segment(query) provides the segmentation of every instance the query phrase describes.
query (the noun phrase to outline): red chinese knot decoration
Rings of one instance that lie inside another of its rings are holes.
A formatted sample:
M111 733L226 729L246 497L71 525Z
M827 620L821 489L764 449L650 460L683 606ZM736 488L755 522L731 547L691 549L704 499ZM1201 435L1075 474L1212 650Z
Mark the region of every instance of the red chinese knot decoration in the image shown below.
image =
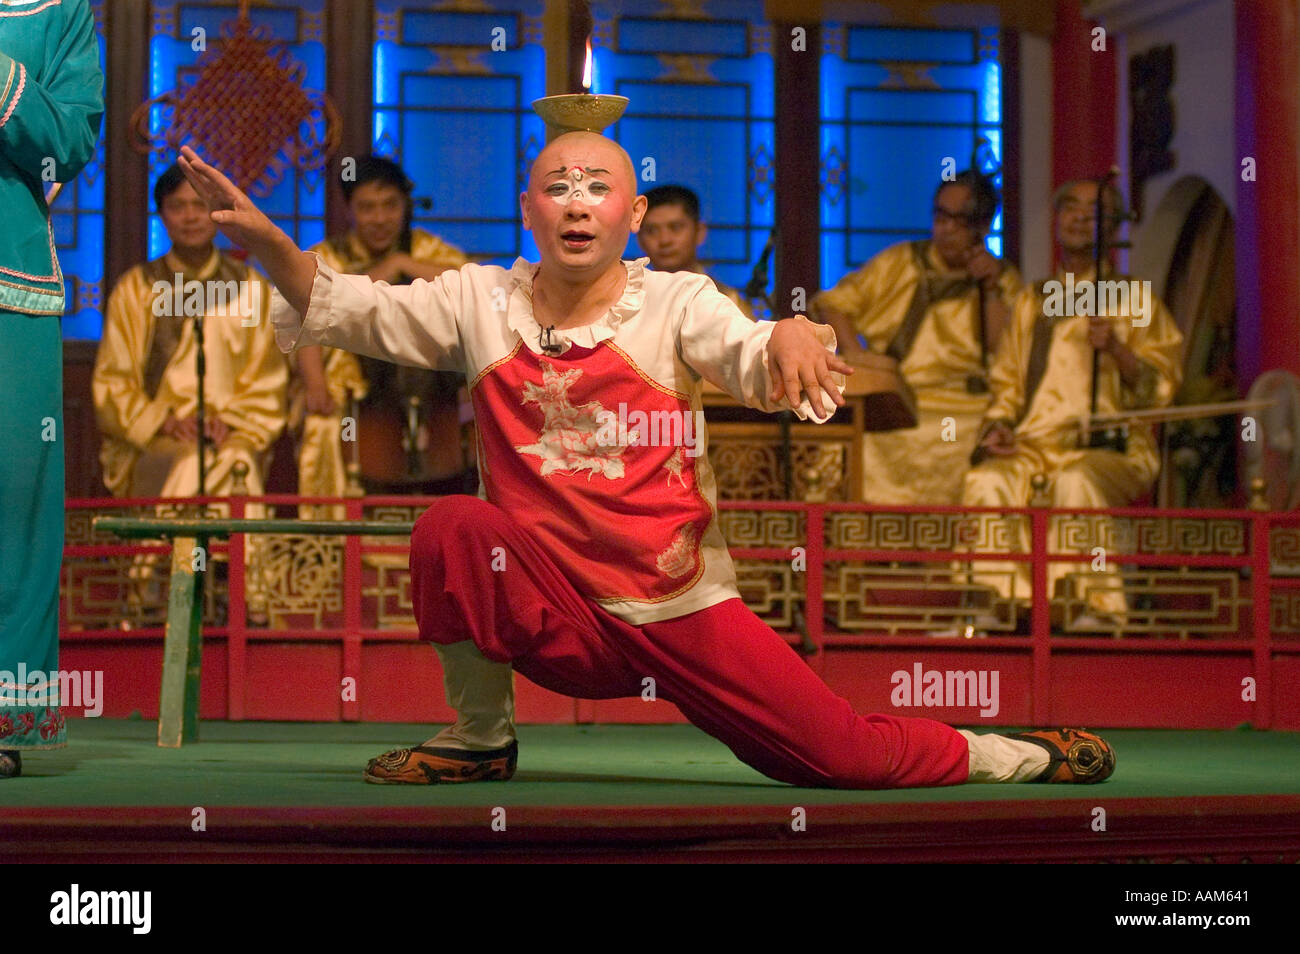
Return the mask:
M338 146L340 137L338 112L323 92L304 89L305 66L291 58L283 42L273 39L266 28L254 26L247 16L247 0L241 0L239 18L222 26L222 35L198 61L195 81L140 104L131 118L132 145L140 152L168 149L177 152L182 144L191 144L242 189L254 195L265 196L280 182L287 169L307 170L321 168ZM171 107L171 122L158 135L149 133L149 114L155 105Z

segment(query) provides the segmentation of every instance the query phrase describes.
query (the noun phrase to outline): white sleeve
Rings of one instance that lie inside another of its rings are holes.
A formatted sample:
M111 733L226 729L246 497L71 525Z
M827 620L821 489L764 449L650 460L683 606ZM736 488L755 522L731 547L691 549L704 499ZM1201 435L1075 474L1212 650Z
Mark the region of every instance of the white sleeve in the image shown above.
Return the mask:
M767 346L775 327L775 321L751 321L736 306L710 283L687 303L678 338L682 360L703 377L746 405L769 412L792 408L785 396L778 402L771 402L771 379L768 361ZM831 355L836 351L836 338L829 326L816 324L803 319ZM818 417L805 396L793 410L802 419L823 423L831 416ZM845 380L843 374L833 373L834 380L843 394Z
M467 276L455 269L446 271L432 281L417 279L409 285L390 285L365 276L337 273L317 254L317 268L305 317L294 310L277 290L272 295L271 319L279 349L287 353L304 346L323 345L404 365L450 371L465 369L459 322Z

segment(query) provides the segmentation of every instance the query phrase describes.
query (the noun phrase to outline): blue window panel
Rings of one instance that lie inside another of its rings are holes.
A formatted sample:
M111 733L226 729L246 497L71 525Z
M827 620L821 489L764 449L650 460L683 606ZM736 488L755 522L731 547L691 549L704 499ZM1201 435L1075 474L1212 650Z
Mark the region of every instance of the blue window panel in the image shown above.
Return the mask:
M714 118L735 118L743 120L752 110L749 87L742 84L721 86L680 83L653 83L633 81L622 81L617 84L617 93L630 99L629 111L636 114L689 116L707 119Z
M1002 122L1001 105L1001 70L998 61L990 60L985 62L980 66L983 74L981 86L979 91L981 103L981 118L984 123L998 125ZM1002 154L998 148L998 155Z
M723 22L694 20L661 20L624 17L616 23L618 50L623 53L704 54L716 56L748 57L748 24L744 21Z
M650 118L623 119L619 124L620 140L633 158L635 167L641 168L645 157L654 157L657 169L657 183L643 183L647 189L658 183L680 182L695 190L711 209L711 222L719 224L745 224L750 205L735 171L744 168L748 149L746 125L741 121L711 122Z
M65 308L61 323L62 335L68 339L98 340L102 335L103 308L108 294L103 287L104 246L106 227L105 202L105 137L112 131L102 130L92 159L75 179L65 184L50 209L51 223L59 264L64 276ZM99 46L101 69L106 70L106 44L103 36L105 0L95 0L91 4ZM47 192L50 184L42 183Z
M536 259L536 246L522 227L517 196L526 186L527 167L545 143L545 126L531 108L531 102L545 95L545 52L540 42L543 0L499 0L491 14L429 9L430 4L403 0L377 0L375 6L373 150L400 162L415 184L415 197L430 199L430 209L417 209L413 222L463 250L474 260L508 266L520 255ZM491 51L494 27L505 29L506 50ZM464 69L465 57L472 59L474 69Z
M857 122L921 124L932 125L947 123L970 124L976 97L974 91L935 92L912 90L867 90L851 88L848 92L847 114Z
M506 49L517 47L519 41L520 27L518 14L507 12L476 13L438 12L406 9L402 18L401 43L405 45L461 45L491 50L493 42L503 33L494 33L499 27L503 32Z
M441 75L402 74L400 81L403 102L430 108L448 108L470 112L477 112L495 109L514 113L520 93L520 85L517 77L468 77Z
M901 28L851 27L847 31L847 60L852 61L911 61L932 63L941 62L973 63L976 55L976 36L973 31L957 30L922 30Z
M1001 72L997 57L997 29L943 30L825 26L826 36L841 31L845 54L825 53L821 61L821 283L827 288L886 247L899 241L929 236L933 193L941 180L944 159L951 156L958 170L968 166L981 138L987 142L977 150L981 168L993 168L1001 162ZM986 244L995 255L1003 251L1002 217L996 216ZM905 76L923 74L923 84L912 84ZM1001 186L1000 171L993 180Z
M933 194L940 182L945 157L955 157L958 169L966 167L971 147L970 132L942 127L933 129L918 127L854 127L849 134L850 153L852 157L851 176L865 183L864 194L848 193L850 227L872 230L892 230L903 236L918 232L923 236L929 234Z
M405 144L420 144L417 149L405 149L404 168L417 186L416 196L431 198L434 219L512 219L518 211L518 190L513 187L517 153L516 118L514 114L485 114L469 110L449 110L431 111L409 109L402 115L401 138ZM475 143L472 151L464 148L466 142Z
M630 98L626 115L607 132L627 149L641 178L637 185L642 192L670 182L691 188L700 195L702 220L710 227L699 255L705 270L722 282L741 288L748 282L773 225L774 108L775 96L770 30L762 1L703 5L708 21L676 19L664 14L665 5L647 0L614 2L593 2L593 92L616 92ZM642 255L634 236L625 252L630 258ZM655 177L646 179L647 158L655 159Z
M198 62L206 53L192 49L193 29L201 26L206 32L206 47L213 50L221 35L222 24L235 22L239 12L238 3L228 0L187 0L181 3L154 2L153 7L155 31L163 13L170 10L175 20L175 31L155 32L150 41L150 98L191 83L197 76ZM257 204L302 247L313 244L323 232L325 208L325 171L313 170L304 173L289 169L267 195L256 197ZM275 40L284 42L289 56L305 68L304 87L322 91L326 86L326 51L320 39L302 40L305 15L309 14L318 22L324 15L324 0L276 0L249 8L249 20L256 26L266 27ZM156 258L168 249L171 244L151 199L154 182L176 157L172 154L151 153L149 160L149 181L148 258ZM156 105L150 112L150 132L157 137L171 121L170 108ZM230 243L219 233L215 241L219 247L228 248Z

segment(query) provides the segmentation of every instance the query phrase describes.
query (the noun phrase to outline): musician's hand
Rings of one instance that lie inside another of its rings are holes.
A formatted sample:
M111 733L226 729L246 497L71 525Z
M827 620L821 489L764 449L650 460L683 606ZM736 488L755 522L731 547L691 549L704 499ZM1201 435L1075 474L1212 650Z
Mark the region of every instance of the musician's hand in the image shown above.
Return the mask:
M846 403L831 375L832 371L848 375L853 373L853 368L841 358L829 353L812 330L811 322L801 315L777 321L767 347L773 402L786 398L793 407L800 403L800 391L805 392L814 413L821 419L830 413L823 400L823 392L828 393L832 402L839 407Z
M980 446L995 456L1008 456L1014 453L1016 449L1014 432L1006 424L998 423L993 425L980 442Z
M1112 321L1108 317L1090 316L1088 335L1090 345L1097 350L1104 352L1112 352L1119 341L1115 335Z
M182 443L193 443L197 441L197 415L191 415L183 419L179 419L170 411L168 416L160 428L160 432L166 436Z
M403 253L395 251L389 253L377 263L367 270L366 274L373 280L392 283L398 280L403 274L407 274L406 266L410 261L410 257Z
M189 146L183 146L178 161L181 170L210 211L210 217L224 235L238 246L261 258L261 252L273 243L281 231L252 202L249 197L219 170L203 161Z
M327 387L322 386L318 387L308 386L305 392L306 409L308 413L319 415L332 415L336 409L336 405Z
M205 420L205 427L208 437L214 445L220 446L224 442L231 432L231 427L218 417L213 416Z
M872 353L869 348L864 348L855 337L838 341L838 354L842 359L851 364L864 364L864 356Z
M979 283L984 291L990 291L996 287L1004 269L1004 262L991 254L981 242L974 250L967 262L966 268L970 277Z

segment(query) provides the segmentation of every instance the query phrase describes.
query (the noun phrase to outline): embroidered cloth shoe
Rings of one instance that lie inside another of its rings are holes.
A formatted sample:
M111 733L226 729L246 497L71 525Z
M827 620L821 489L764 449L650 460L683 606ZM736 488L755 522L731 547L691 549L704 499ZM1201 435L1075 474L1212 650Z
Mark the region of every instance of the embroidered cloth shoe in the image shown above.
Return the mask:
M1057 730L1043 730L1007 735L1012 739L1034 743L1046 749L1051 758L1049 765L1033 782L1079 783L1089 784L1104 781L1113 773L1116 762L1115 752L1100 736L1086 730L1064 728Z
M366 782L381 784L439 784L482 781L505 781L512 777L516 769L518 750L517 742L513 741L506 747L485 751L471 751L439 746L419 746L392 750L370 760L363 774Z

